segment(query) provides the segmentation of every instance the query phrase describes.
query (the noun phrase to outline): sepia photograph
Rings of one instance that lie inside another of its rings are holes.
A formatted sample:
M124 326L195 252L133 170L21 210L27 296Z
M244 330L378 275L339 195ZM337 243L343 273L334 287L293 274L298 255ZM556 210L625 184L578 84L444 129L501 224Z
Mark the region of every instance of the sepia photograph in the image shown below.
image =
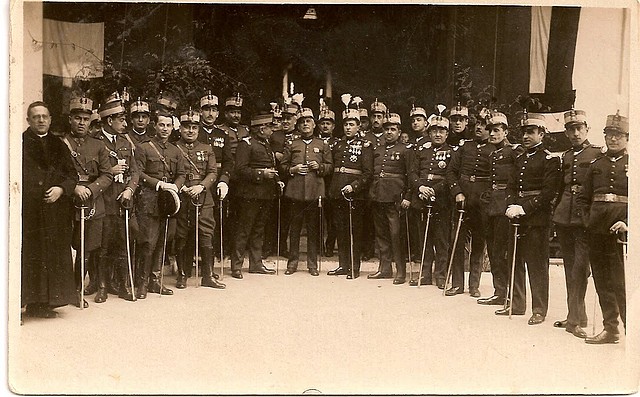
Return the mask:
M629 155L638 144L630 132L639 124L630 113L638 104L638 2L622 0L554 4L548 1L514 3L378 2L312 3L151 1L11 1L9 9L9 128L8 141L7 392L23 395L607 395L639 392L638 283L631 205L637 173Z

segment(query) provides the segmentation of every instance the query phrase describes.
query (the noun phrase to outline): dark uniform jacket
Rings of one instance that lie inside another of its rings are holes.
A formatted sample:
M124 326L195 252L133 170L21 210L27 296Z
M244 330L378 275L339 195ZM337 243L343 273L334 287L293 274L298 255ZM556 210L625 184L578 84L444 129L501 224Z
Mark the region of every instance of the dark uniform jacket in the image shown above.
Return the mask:
M210 144L203 143L197 140L192 143L187 143L181 139L175 144L183 158L183 162L185 171L185 179L184 186L189 187L196 185L202 185L206 189L200 194L204 196L203 208L213 207L215 190L213 187L217 179L216 157Z
M134 156L134 149L129 141L125 138L116 134L116 139L115 144L110 141L102 130L97 137L103 144L109 155L109 163L110 167L117 165L119 160L124 160L129 167L123 174L122 178L115 176L112 183L109 187L103 194L104 198L105 210L107 215L117 215L120 211L120 204L115 200L128 186L134 194L138 186L139 176L138 168Z
M365 199L365 192L368 187L372 177L373 171L373 151L370 142L364 140L360 138L355 137L348 141L345 136L334 144L332 151L334 170L329 190L329 197L333 199L343 199L341 189L347 185L352 185L353 191L350 196L355 199Z
M446 181L446 169L451 160L454 150L446 142L437 148L430 142L424 142L424 138L421 145L415 147L409 178L412 188L411 205L413 208L422 209L426 204L423 200L419 198L419 186L427 186L434 189L436 199L434 203L434 208L446 208L451 206L451 201L449 187Z
M364 135L363 139L369 141L373 147L374 150L378 147L386 144L384 136L384 132L381 132L379 136L375 135L372 130L369 131L364 134Z
M591 233L609 234L609 229L616 221L624 221L628 226L628 170L629 156L626 150L621 152L603 155L592 161L585 176L582 190L578 198L578 203L584 215L585 225Z
M69 147L74 166L78 175L78 184L88 187L92 192L89 203L91 218L96 219L105 216L105 207L103 193L108 189L112 182L113 176L110 171L109 155L107 149L100 140L87 136L83 138L74 138L72 134L67 134L60 139Z
M506 190L508 181L515 169L516 158L524 152L524 148L518 144L513 144L506 141L495 146L498 148L490 154L491 169L491 190L487 191L486 197L483 201L486 205L488 216L505 216L507 205L507 192Z
M519 155L516 159L515 168L510 177L507 186L507 205L517 204L521 206L526 214L521 217L520 224L524 226L549 226L554 202L562 176L560 168L560 159L554 156L540 144Z
M237 195L240 197L250 199L271 200L277 197L279 193L279 188L277 183L280 179L279 177L271 178L264 177L264 169L269 168L276 168L275 154L269 142L261 138L255 137L245 137L239 142L236 154L236 176L238 181L237 188Z
M140 174L140 186L141 188L136 200L136 208L138 213L153 216L158 216L157 195L156 186L159 181L163 180L169 183L174 183L179 190L182 186L185 180L184 159L177 147L173 144L167 142L162 144L156 136L153 139L140 145L138 149L135 153L135 157Z
M307 139L300 138L293 140L291 144L285 147L281 164L282 172L290 177L286 187L285 196L291 199L301 201L311 201L316 200L320 197L325 197L325 185L323 177L330 174L333 169L330 147L321 139L317 137L312 137ZM296 174L291 176L290 169L299 164L307 164L314 160L319 163L319 170L311 170L305 175Z
M126 129L126 132L129 136L135 143L139 143L147 141L155 136L155 130L151 126L147 126L145 130L141 132L137 131L132 127Z
M592 161L596 158L602 155L601 146L595 146L586 141L576 150L572 148L563 153L562 164L563 179L560 186L559 197L559 202L555 210L553 218L554 223L564 226L583 226L583 215L576 202L578 196L581 191L587 171Z
M224 123L223 124L215 125L215 128L219 129L223 131L227 137L228 141L227 142L231 151L231 154L235 157L236 150L238 145L239 141L244 138L250 136L248 127L246 125L240 124L236 127L232 127Z
M369 194L371 201L388 203L393 202L398 203L403 199L409 200L410 196L410 187L407 181L407 155L410 150L406 145L397 141L394 143L381 145L374 150L374 168L373 179Z
M209 128L201 124L198 136L198 141L210 144L215 155L218 182L224 182L228 184L232 173L233 172L235 159L231 147L229 144L229 135L222 129L215 127Z
M270 140L272 148L274 152L283 153L285 146L292 143L294 139L300 138L299 133L295 130L287 133L281 130L274 132Z
M456 194L463 193L470 205L478 205L480 197L486 190L490 180L490 171L491 167L490 158L490 154L495 150L495 146L491 144L486 140L480 142L473 140L461 140L459 143L459 148L452 157L451 162L447 168L446 176L451 190L451 195L455 198Z

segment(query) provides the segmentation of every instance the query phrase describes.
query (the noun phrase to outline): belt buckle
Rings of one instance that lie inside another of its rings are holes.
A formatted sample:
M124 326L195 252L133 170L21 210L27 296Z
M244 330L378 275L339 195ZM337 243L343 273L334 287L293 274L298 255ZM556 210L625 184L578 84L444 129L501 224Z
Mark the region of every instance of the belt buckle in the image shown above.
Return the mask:
M473 175L469 177L469 181L471 182L475 182L476 181L476 177L477 176Z
M186 175L186 179L191 181L192 180L194 179L194 174L192 173L187 173Z
M608 202L612 202L616 201L616 195L612 193L609 193L605 194L605 201Z
M524 192L520 191L518 192L518 196L522 198L523 196L524 198Z
M338 171L340 172L338 173L344 173L345 171L345 167L340 167Z
M385 175L385 172L383 171L381 171L379 175L382 179Z
M434 178L434 174L428 174L427 179L429 181L433 180Z
M163 182L167 182L168 181L167 177L162 177L161 180Z
M492 186L492 190L498 190L498 187L496 183L493 183Z

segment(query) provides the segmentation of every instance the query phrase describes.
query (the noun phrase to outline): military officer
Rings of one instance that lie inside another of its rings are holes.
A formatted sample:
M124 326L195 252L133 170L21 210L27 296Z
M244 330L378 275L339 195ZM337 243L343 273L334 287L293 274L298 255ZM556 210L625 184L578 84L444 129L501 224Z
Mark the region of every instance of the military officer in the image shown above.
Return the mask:
M529 326L543 323L547 314L549 286L549 229L553 204L561 181L560 159L544 148L542 142L545 132L545 121L542 115L528 115L526 111L522 121L523 129L523 145L526 151L516 158L516 166L507 184L507 205L506 216L514 222L519 222L517 250L513 290L512 314L523 315L526 309L525 264L526 262L532 296L532 315L528 321ZM495 311L497 315L508 315L509 307Z
M459 140L459 147L447 168L446 176L457 207L465 207L464 220L461 225L458 243L455 249L452 272L452 287L445 292L448 297L464 293L464 265L465 237L469 232L471 236L470 270L468 282L470 296L477 298L481 296L479 287L485 244L485 238L487 219L486 209L481 201L482 194L491 189L490 178L490 154L495 150L495 146L488 142L489 138L489 132L486 125L486 120L480 120L476 125L474 140ZM453 109L454 116L457 110Z
M297 121L297 127L302 136L285 147L281 165L282 172L290 176L285 192L285 197L290 198L290 229L289 236L290 248L287 266L286 275L292 274L298 269L300 238L303 222L305 223L307 232L307 265L309 273L313 276L319 276L317 260L319 244L319 208L321 201L326 198L324 177L330 174L333 168L329 146L321 139L314 136L315 121L312 110L308 108L303 108Z
M426 110L421 107L417 107L413 106L410 113L411 128L415 137L415 143L417 148L424 143L429 141L430 137L430 133L427 129L427 117Z
M491 170L491 189L482 195L481 199L487 210L488 220L486 238L494 289L492 296L478 299L476 303L484 305L504 305L506 297L510 264L507 259L510 235L509 230L509 221L505 214L506 208L506 189L508 180L515 169L515 160L518 155L522 154L524 150L520 144L511 144L508 139L508 119L502 112L492 112L486 126L490 132L489 142L496 148L490 155Z
M629 157L627 149L629 134L629 118L617 114L607 116L604 132L607 152L593 161L588 169L583 182L583 188L578 197L578 203L589 234L589 255L595 286L603 316L604 330L597 335L585 338L585 342L591 344L617 343L619 339L619 316L626 330L626 305L624 257L623 243L627 241L625 235L628 223L628 175Z
M180 190L181 206L176 218L177 224L175 239L176 256L178 269L176 288L183 289L187 287L187 279L191 276L195 250L195 233L198 233L199 252L202 259L202 275L201 286L222 289L226 286L218 281L213 277L213 239L215 226L213 193L212 187L217 178L216 158L211 145L197 141L200 125L200 114L190 109L180 114L180 121L181 139L175 143L183 159L185 174L185 181ZM198 231L195 230L195 211L199 211L198 218Z
M329 194L334 210L338 240L338 268L329 271L327 275L347 275L347 279L359 276L361 259L362 231L364 211L364 200L373 174L373 152L370 142L359 137L360 115L357 109L347 109L342 113L343 127L345 135L332 148L334 171L329 189ZM351 266L352 261L354 266L352 277ZM351 211L347 199L351 200Z
M160 284L160 276L163 260L162 255L165 230L165 215L160 213L158 206L158 191L163 190L171 190L177 194L184 183L185 179L184 160L177 147L167 141L173 129L173 119L171 115L166 113L158 113L154 116L156 134L152 139L140 145L134 154L140 174L140 190L136 198L136 209L140 233L137 250L136 289L136 298L145 299L148 292L172 295L173 291ZM175 233L175 218L170 218L169 223L167 241L172 240Z
M178 104L174 97L172 93L166 92L161 91L158 96L156 102L156 113L161 113L170 115L172 119L173 125L172 129L171 134L168 141L172 143L176 141L180 138L179 121L175 114Z
M366 108L360 108L360 107L356 110L358 110L360 118L360 133L361 137L363 137L368 133L370 132L370 128L371 126L369 117L368 112Z
M278 211L278 200L272 200L265 226L262 251L262 258L265 259L277 253L277 248L279 228ZM271 102L271 113L273 117L273 121L271 127L272 133L269 141L273 150L273 137L277 134L282 134L283 129L282 124L282 109L277 102ZM279 169L277 165L275 169Z
M225 101L224 122L215 126L224 131L228 137L230 147L233 155L235 156L237 146L239 141L245 137L249 136L249 130L247 126L243 124L241 124L242 110L244 100L238 92L236 96L227 98Z
M318 128L319 136L325 143L329 145L330 151L339 140L334 136L335 124L335 113L329 109L326 105L321 107L318 119ZM321 255L328 257L333 256L336 239L335 220L332 200L327 200L323 205L323 218L326 223L326 229L327 233L326 241L323 241L323 245ZM330 187L333 174L330 174L324 177L326 187ZM322 240L325 237L321 236Z
M451 109L449 117L451 125L451 132L446 142L450 145L458 145L461 139L466 139L467 135L466 133L469 119L468 108L464 106L461 106L459 102L456 106Z
M78 176L78 182L74 190L74 197L77 208L85 207L84 216L84 231L85 239L84 243L85 261L92 257L96 264L96 269L99 280L106 281L106 270L99 265L99 249L102 243L103 219L105 215L105 207L103 194L113 181L107 150L99 140L88 136L89 121L92 109L92 102L89 98L82 97L70 100L70 113L69 118L70 132L61 138L65 145L69 148ZM77 211L74 225L74 235L73 246L77 252L80 248L80 217L83 212ZM98 304L106 299L106 284L99 284L95 300ZM81 280L85 275L80 273L80 253L76 257L76 278L77 288L80 288Z
M127 129L128 137L132 139L135 144L149 140L155 133L153 129L150 125L150 108L148 102L142 100L139 98L130 104L130 118L132 126Z
M275 154L269 142L272 132L271 127L273 119L272 113L254 115L251 119L251 137L245 137L239 142L236 155L237 197L241 198L238 203L239 207L234 249L231 254L231 261L232 277L242 279L242 267L246 251L249 253L249 273L264 274L274 274L275 270L266 267L262 260L262 251L264 228L272 201L278 197L284 187L284 183L280 179L276 166Z
M590 273L588 239L587 231L582 222L582 215L579 210L576 200L582 188L585 176L591 161L602 154L602 147L592 145L587 138L589 130L585 112L581 110L571 110L564 113L565 134L573 147L562 154L562 168L563 176L558 203L553 216L553 220L562 251L563 265L566 283L568 313L566 320L554 322L555 327L564 328L568 332L579 338L586 338L586 333L583 329L587 324L587 315L585 305L585 295Z
M134 300L134 293L128 275L128 268L124 212L122 206L132 207L134 194L138 186L139 174L134 156L135 146L124 137L126 133L126 110L119 99L111 102L106 102L100 109L100 113L102 128L101 133L96 138L100 140L108 152L113 182L103 193L106 215L103 222L102 245L100 251L98 281L99 289L95 299L98 303L105 301L108 295L104 292L108 276L112 287L109 292L116 292L120 298L130 301Z
M429 118L427 132L430 138L421 140L415 149L409 180L413 187L411 205L414 210L413 216L417 221L412 233L418 236L419 243L414 249L421 261L422 251L425 238L424 234L428 213L425 205L432 206L431 216L426 244L425 260L422 264L423 279L410 281L410 286L432 285L432 264L435 258L434 274L438 288L444 289L450 241L450 232L452 201L450 196L449 187L445 179L446 169L457 146L453 148L446 143L449 126L449 119L439 115L434 115Z
M410 203L407 198L410 197L410 189L407 183L407 157L409 149L404 145L399 143L401 120L399 114L391 113L384 120L383 124L385 131L384 135L385 143L377 147L374 151L374 169L373 180L369 191L373 206L376 241L380 251L380 261L377 273L368 275L368 279L384 279L393 277L392 260L395 262L397 271L393 284L403 284L406 280L406 262L401 242L399 209L405 210L409 208Z

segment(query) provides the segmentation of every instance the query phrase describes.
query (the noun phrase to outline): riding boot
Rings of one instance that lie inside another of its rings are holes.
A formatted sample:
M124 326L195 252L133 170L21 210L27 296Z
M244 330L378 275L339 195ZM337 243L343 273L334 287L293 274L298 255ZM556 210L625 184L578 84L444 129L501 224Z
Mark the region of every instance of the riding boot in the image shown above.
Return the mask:
M138 262L138 266L136 278L136 295L137 299L145 299L147 295L148 286L149 282L149 276L151 271L153 254L152 252L145 252L140 254L140 259Z
M216 280L213 276L212 268L213 264L213 247L203 247L201 252L202 262L202 280L201 284L202 286L220 289L224 289L226 285Z
M115 265L110 261L107 265L107 276L108 274L107 283L107 290L109 294L115 295L119 295L120 289L120 281L121 277L119 273L120 273L120 267Z
M98 289L94 299L95 303L102 303L106 301L108 296L107 291L107 284L109 276L109 267L110 267L107 263L107 257L100 257L96 258L98 282Z
M84 295L90 295L95 293L98 289L96 260L91 258L85 261L86 265L85 273L89 273L89 283L85 286Z
M119 297L128 301L134 301L134 294L129 276L128 269L128 265L125 257L118 262L117 267L120 270L117 272L120 278L118 283L120 287L119 293L118 295Z
M393 284L404 284L406 280L406 263L396 264L397 269L397 273L395 279L393 280Z
M186 288L187 278L185 271L186 264L185 263L185 256L184 249L179 249L176 254L177 266L178 272L177 270L176 288L181 289Z

